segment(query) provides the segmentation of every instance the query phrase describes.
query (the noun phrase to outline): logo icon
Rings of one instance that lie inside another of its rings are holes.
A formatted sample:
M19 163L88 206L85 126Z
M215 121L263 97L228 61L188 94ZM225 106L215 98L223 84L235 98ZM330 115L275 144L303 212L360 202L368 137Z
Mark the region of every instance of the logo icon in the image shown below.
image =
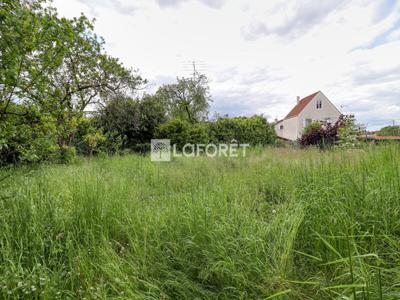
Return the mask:
M166 161L170 161L171 159L171 151L170 140L168 139L152 139L151 142L151 161L160 162Z

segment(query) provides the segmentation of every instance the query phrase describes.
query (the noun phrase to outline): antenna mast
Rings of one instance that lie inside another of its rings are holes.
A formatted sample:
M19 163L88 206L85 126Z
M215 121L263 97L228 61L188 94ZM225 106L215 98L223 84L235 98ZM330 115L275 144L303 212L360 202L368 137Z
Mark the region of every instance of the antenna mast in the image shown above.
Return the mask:
M198 73L200 72L204 72L207 68L206 63L202 61L196 60L190 60L192 61L187 61L182 64L182 71L187 75L183 77L189 77L189 76L193 78L195 80Z

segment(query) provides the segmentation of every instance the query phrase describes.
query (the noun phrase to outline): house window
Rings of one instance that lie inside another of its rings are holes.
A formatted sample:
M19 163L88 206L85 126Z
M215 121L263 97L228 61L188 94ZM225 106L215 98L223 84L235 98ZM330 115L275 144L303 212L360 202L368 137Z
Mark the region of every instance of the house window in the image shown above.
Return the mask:
M331 123L331 118L325 118L325 123L330 125Z
M308 126L312 123L312 119L305 119L305 126Z
M280 125L279 129L282 130L284 129L284 126L282 125Z
M322 100L318 100L316 103L316 107L317 109L321 109L322 107Z

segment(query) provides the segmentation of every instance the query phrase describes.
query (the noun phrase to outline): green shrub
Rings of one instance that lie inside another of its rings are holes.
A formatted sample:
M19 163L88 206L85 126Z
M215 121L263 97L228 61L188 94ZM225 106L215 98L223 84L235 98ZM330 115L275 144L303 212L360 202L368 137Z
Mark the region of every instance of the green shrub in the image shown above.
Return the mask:
M305 127L303 131L303 134L308 134L312 131L316 129L320 129L322 126L320 122L318 121L313 121L313 122Z
M57 131L54 120L51 116L42 115L33 109L23 116L7 115L5 121L0 122L0 166L19 163L34 163L46 160L57 151L56 135ZM20 106L16 105L11 105L11 110L16 114L20 113Z
M176 144L177 149L181 149L186 144L190 142L190 130L191 124L186 121L178 119L172 119L167 122L159 127L157 135L158 138L170 139L171 145Z
M149 144L151 139L155 137L155 133L158 127L166 121L166 108L164 103L155 96L146 95L140 99L135 99L127 97L116 97L111 99L104 108L101 109L95 119L94 123L105 133L106 137L112 139L111 143L106 142L107 147L111 147L108 152L114 153L117 145L120 149L125 148L134 149L136 144Z
M76 150L77 149L73 146L64 145L60 147L59 152L58 158L61 163L70 163L75 161L77 155Z
M208 124L204 123L198 123L192 124L184 120L178 119L172 119L159 127L157 137L162 138L171 139L171 144L176 144L177 149L181 149L186 144L207 144L210 140L208 132L209 130Z
M194 144L205 144L209 143L210 139L208 132L209 131L208 124L204 123L198 123L190 125L189 132L189 143Z
M100 131L98 130L86 134L83 138L86 144L86 146L88 150L88 153L91 157L95 151L99 152L99 148L100 144L106 140L106 136Z
M267 120L262 116L252 116L254 117L219 118L214 122L210 123L210 132L211 140L215 143L229 143L233 140L235 140L239 143L247 143L253 146L256 145L266 145L275 143L276 139L276 135L273 126L267 122Z

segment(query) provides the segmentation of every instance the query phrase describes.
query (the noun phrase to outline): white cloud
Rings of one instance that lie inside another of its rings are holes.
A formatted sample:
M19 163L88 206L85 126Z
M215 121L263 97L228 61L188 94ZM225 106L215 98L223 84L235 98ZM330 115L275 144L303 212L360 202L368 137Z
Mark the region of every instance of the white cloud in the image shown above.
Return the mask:
M314 0L305 0L303 1L273 2L270 7L266 7L263 3L258 1L259 5L253 5L253 20L246 26L242 30L245 38L252 39L256 39L263 35L269 35L274 34L280 36L287 36L291 38L297 37L301 34L317 26L329 15L341 7L345 0L326 0L321 2L316 5Z
M173 7L185 2L188 2L188 0L156 0L157 3L162 7ZM222 7L225 2L225 0L197 0L195 1L199 1L204 4L210 7L214 8L218 8Z
M90 17L96 17L96 31L106 39L108 52L122 60L126 65L139 68L143 75L153 83L152 90L165 79L168 83L177 76L187 75L188 62L194 59L202 62L201 68L210 78L214 110L232 115L262 113L273 118L285 116L294 104L297 95L304 96L321 89L339 108L342 104L344 112L353 112L359 120L368 123L371 128L390 123L392 119L400 119L400 62L397 58L400 51L400 2L392 0L369 1L365 0L341 1L328 0L318 4L310 0L300 2L295 0L266 1L262 0L247 1L243 0L139 0L134 2L126 0L54 0L60 13L69 17L76 16L82 11Z

